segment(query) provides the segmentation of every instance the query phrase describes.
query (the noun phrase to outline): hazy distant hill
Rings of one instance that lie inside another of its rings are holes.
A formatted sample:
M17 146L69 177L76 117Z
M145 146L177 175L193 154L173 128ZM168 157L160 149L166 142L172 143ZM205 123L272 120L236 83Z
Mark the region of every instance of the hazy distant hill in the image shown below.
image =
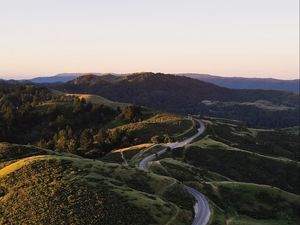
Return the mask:
M79 77L74 80L61 84L47 85L50 87L70 93L77 93L96 94L115 101L132 103L146 106L152 108L172 112L185 114L190 113L199 113L207 115L242 120L247 122L253 126L280 127L295 125L299 123L298 119L299 107L299 95L288 92L269 90L238 90L225 88L209 83L187 77L163 74L145 73L139 73L123 77L111 75L109 79L105 79L100 76L92 75L83 76Z
M84 75L88 74L86 73L61 73L63 74L59 74L52 76L44 76L38 77L28 80L29 81L35 83L52 83L67 82L73 80L78 77ZM112 74L96 73L92 73L99 76L103 76L104 79L109 79Z
M216 76L204 74L179 74L181 75L208 82L221 86L230 88L235 89L254 89L275 90L279 90L288 91L296 93L299 93L299 79L291 80L283 80L268 78L253 78L231 77L226 77Z
M30 81L34 83L51 83L62 82L66 82L74 79L79 76L83 75L83 73L64 73L62 74L58 74L54 76L37 77L29 80Z

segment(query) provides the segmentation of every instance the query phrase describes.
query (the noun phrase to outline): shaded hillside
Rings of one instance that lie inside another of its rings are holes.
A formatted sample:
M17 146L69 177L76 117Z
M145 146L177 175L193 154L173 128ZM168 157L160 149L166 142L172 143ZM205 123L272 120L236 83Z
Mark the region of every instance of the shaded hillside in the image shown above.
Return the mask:
M215 118L215 119L204 120L207 124L207 134L211 135L213 142L210 142L210 144L217 144L221 142L229 146L265 155L286 158L297 161L300 161L299 127L294 127L286 129L276 129L272 130L264 129L258 129L248 128L244 126L239 125L230 123L230 121L225 122L219 119Z
M184 114L190 113L195 114L200 114L243 120L252 126L271 127L286 127L298 124L299 102L299 95L288 92L259 90L234 90L221 87L208 83L186 77L162 74L144 73L139 73L128 76L121 79L115 79L114 82L106 80L94 75L82 76L74 80L63 84L53 85L51 87L65 92L78 93L97 94L112 100L137 104L142 105L156 109Z
M180 74L180 75L189 77L200 80L218 85L224 87L235 89L254 89L275 90L279 90L297 93L299 93L299 79L291 80L283 80L268 78L254 78L232 77L225 77L217 76L202 74Z
M199 140L187 146L184 151L180 149L173 151L174 155L181 158L193 165L213 171L236 181L247 182L272 185L293 193L299 194L299 179L298 175L300 170L299 157L299 136L296 132L299 128L279 130L266 130L254 129L224 121L215 119L205 119L206 127L206 136Z

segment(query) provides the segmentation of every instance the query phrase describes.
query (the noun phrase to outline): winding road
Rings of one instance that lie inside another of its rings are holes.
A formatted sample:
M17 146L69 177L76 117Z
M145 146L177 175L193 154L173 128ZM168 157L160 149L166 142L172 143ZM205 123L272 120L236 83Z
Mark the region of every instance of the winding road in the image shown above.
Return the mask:
M195 216L192 225L206 225L208 222L211 214L208 203L205 197L199 192L191 187L185 186L186 190L196 199L196 205L195 203L194 208ZM190 143L196 138L200 136L205 130L205 126L203 122L201 120L195 119L199 124L199 128L197 129L197 133L191 137L184 140L180 142L177 142L165 144L165 148L161 150L155 154L150 155L144 158L139 164L139 168L142 170L146 171L148 170L147 166L149 162L153 160L158 156L166 152L166 151L168 147L172 149L185 146L186 145Z

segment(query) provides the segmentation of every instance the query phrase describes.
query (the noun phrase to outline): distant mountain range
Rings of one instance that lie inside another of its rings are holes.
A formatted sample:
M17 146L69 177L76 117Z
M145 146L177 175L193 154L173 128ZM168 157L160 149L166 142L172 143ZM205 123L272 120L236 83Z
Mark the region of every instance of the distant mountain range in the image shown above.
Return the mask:
M202 74L179 74L181 75L208 82L211 83L224 87L235 89L255 89L274 90L291 91L289 92L299 93L299 79L289 80L282 80L270 78L254 78L232 77L224 77Z
M299 79L291 80L284 80L268 78L254 78L232 77L224 77L205 74L187 73L178 74L176 75L184 76L218 85L218 86L225 87L233 89L251 89L274 90L279 90L292 92L299 93ZM58 74L54 76L38 77L28 80L27 81L35 83L48 83L67 82L72 80L80 76L84 75L84 73L64 73L62 74ZM118 76L126 76L130 74L112 74ZM105 75L102 73L93 73L96 75Z
M299 95L289 92L270 90L241 90L225 88L209 83L188 77L164 74L144 73L131 74L133 75L123 76L109 75L99 76L91 74L78 77L76 79L63 83L58 83L46 84L48 87L69 93L96 94L115 101L131 103L146 106L155 109L183 114L194 113L226 118L241 120L247 122L250 126L265 127L280 127L297 125L299 122L298 116L299 110Z
M45 76L38 77L28 80L29 81L35 83L49 83L66 82L72 80L79 76L84 75L83 73L61 73L63 74L59 74L52 76ZM97 73L96 75L102 75Z

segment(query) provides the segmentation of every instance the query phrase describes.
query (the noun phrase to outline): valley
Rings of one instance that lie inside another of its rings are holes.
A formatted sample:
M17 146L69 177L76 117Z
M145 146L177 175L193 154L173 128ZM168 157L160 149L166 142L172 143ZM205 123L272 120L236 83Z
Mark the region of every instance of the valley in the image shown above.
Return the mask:
M299 1L244 0L218 1L131 0L127 1L11 0L1 1L0 8L0 225L300 225L300 94L299 59Z
M164 112L147 104L136 105L134 101L122 101L86 93L82 89L74 91L37 85L1 83L0 88L0 215L0 224L62 224L145 225L189 225L210 224L214 225L257 224L269 224L273 225L286 224L297 225L300 219L298 213L300 208L299 185L299 125L278 128L274 123L272 128L267 127L251 127L244 121L228 118L213 117L197 111L201 115L185 116L167 108ZM290 111L297 110L298 106L293 100L298 96L276 92L281 99L271 100L266 93L268 99L275 104L286 104ZM97 80L106 85L123 82L114 77L98 78L94 81L94 76L84 77L77 82L88 78L88 85L92 80L95 90L99 88ZM150 79L141 75L136 75L133 79ZM273 108L260 109L274 112ZM186 108L178 102L178 108ZM256 100L255 95L247 99Z

